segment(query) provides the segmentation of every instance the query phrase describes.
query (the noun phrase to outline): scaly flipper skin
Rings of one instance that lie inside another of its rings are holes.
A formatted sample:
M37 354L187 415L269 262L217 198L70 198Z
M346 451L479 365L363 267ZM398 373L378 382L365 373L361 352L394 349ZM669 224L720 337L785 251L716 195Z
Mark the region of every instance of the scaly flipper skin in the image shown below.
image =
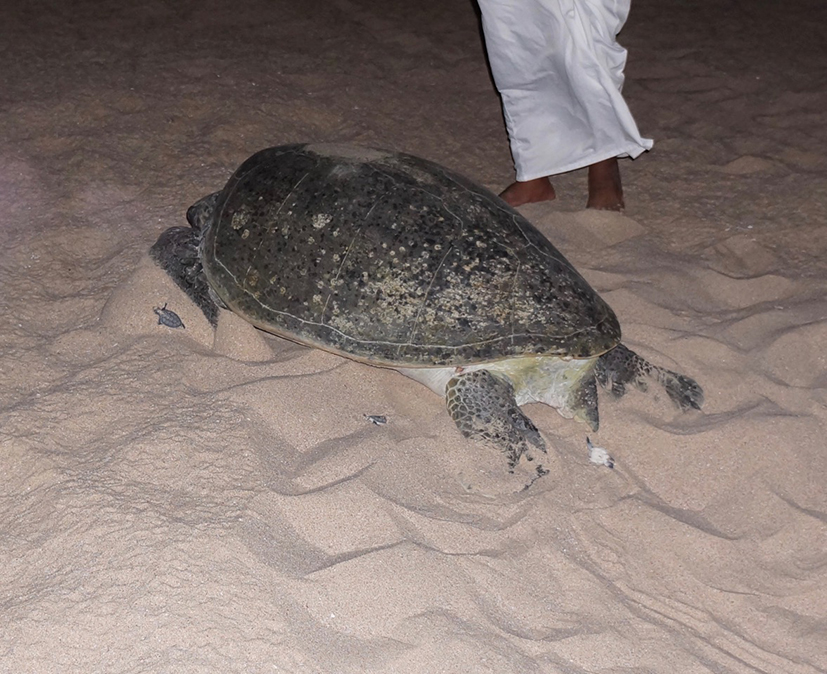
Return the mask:
M575 418L584 422L594 431L597 431L599 427L599 417L597 387L596 376L590 375L581 380L579 384L572 389L569 407Z
M524 452L531 461L530 445L546 453L545 443L535 425L521 411L515 400L513 387L509 381L498 377L486 370L476 370L455 375L448 383L446 389L446 401L449 413L459 429L465 437L486 442L504 451L507 455L509 468L512 472Z
M212 325L216 326L219 309L213 300L204 274L198 251L198 246L201 234L199 230L193 227L174 227L163 232L156 243L150 248L150 256L198 306Z
M624 395L628 385L632 384L643 392L648 389L648 378L654 379L663 386L671 400L683 411L694 409L700 410L704 400L703 389L691 378L657 366L647 361L623 345L619 344L615 348L600 356L595 371L598 382L618 398Z

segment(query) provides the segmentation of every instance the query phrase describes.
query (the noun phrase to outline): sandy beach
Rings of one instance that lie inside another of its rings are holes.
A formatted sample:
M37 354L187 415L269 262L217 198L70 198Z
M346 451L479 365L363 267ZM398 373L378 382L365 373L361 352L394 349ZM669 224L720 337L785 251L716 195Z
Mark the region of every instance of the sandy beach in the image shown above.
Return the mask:
M626 213L587 211L584 171L556 177L557 200L520 209L566 256L619 315L625 343L652 361L694 377L706 391L704 410L681 414L661 391L602 398L598 434L540 404L525 408L549 444L548 475L530 484L531 466L509 473L502 453L462 438L438 396L401 375L263 334L230 312L222 312L216 330L146 253L165 228L184 224L189 205L223 186L236 167L258 149L294 142L348 142L416 154L454 169L497 192L513 180L513 169L498 96L487 67L476 7L470 0L270 2L40 0L5 9L0 27L0 313L0 674L264 673L823 674L827 668L827 52L824 45L827 5L817 0L754 3L636 0L620 41L629 51L624 94L653 151L622 163ZM585 436L614 457L614 470L590 462ZM160 325L154 308L166 306L182 318L184 330ZM375 426L365 415L384 415L389 423Z

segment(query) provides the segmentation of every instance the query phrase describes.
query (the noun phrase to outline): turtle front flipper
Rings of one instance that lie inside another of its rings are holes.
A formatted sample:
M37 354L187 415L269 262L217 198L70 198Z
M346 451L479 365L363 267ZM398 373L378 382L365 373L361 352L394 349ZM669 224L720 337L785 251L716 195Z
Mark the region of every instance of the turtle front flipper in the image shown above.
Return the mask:
M598 382L615 396L620 397L625 394L629 384L633 384L638 389L644 391L648 389L647 379L654 379L663 386L671 400L683 411L694 409L700 410L704 400L703 389L691 378L660 367L649 362L623 345L619 343L616 347L599 357L595 371Z
M513 471L524 452L531 461L530 445L546 453L545 443L536 427L529 418L524 415L517 404L513 387L508 380L498 377L486 370L475 370L454 375L446 385L446 400L449 413L464 437L485 442L504 451L508 458L509 468Z
M162 233L149 252L151 257L198 306L212 325L216 326L219 309L211 294L201 263L198 249L201 233L197 228L173 227Z

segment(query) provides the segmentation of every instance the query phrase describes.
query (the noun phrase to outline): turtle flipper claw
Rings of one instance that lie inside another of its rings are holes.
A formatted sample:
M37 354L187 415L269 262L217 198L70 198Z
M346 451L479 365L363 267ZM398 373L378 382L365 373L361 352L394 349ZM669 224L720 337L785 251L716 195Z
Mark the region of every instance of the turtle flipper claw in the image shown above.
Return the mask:
M700 410L704 401L704 394L702 389L698 383L690 377L667 370L659 369L657 376L658 380L664 387L671 400L683 411L687 411L690 409Z
M597 381L614 395L620 397L625 394L630 384L643 391L648 389L647 379L653 379L663 386L670 399L683 411L691 409L700 409L704 401L703 390L697 382L689 377L660 367L649 362L622 344L618 344L615 348L599 357L595 370Z
M464 436L487 443L501 449L506 453L510 469L514 469L523 454L532 461L531 447L546 453L545 443L533 422L523 414L516 402L513 387L510 382L494 375L486 370L474 370L458 374L449 381L446 388L446 400L449 413Z

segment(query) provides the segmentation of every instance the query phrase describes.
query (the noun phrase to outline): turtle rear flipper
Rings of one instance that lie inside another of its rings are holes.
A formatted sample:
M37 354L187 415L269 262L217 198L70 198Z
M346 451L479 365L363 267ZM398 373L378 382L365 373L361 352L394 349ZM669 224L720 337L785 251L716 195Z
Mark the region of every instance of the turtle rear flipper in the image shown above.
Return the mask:
M670 399L683 411L694 409L700 410L704 400L703 389L691 378L660 367L649 362L623 345L619 344L614 348L599 357L595 370L596 377L599 383L617 397L624 395L630 383L643 392L648 389L647 379L654 379L663 386Z
M219 309L214 301L204 274L198 251L201 233L197 228L173 227L162 233L149 252L151 257L197 305L211 324L216 326Z
M516 402L513 387L510 382L494 375L485 369L456 374L446 385L446 400L449 413L464 437L485 442L505 451L508 458L509 468L513 470L522 455L526 453L528 459L532 460L530 446L546 453L545 443L533 422L523 414Z

